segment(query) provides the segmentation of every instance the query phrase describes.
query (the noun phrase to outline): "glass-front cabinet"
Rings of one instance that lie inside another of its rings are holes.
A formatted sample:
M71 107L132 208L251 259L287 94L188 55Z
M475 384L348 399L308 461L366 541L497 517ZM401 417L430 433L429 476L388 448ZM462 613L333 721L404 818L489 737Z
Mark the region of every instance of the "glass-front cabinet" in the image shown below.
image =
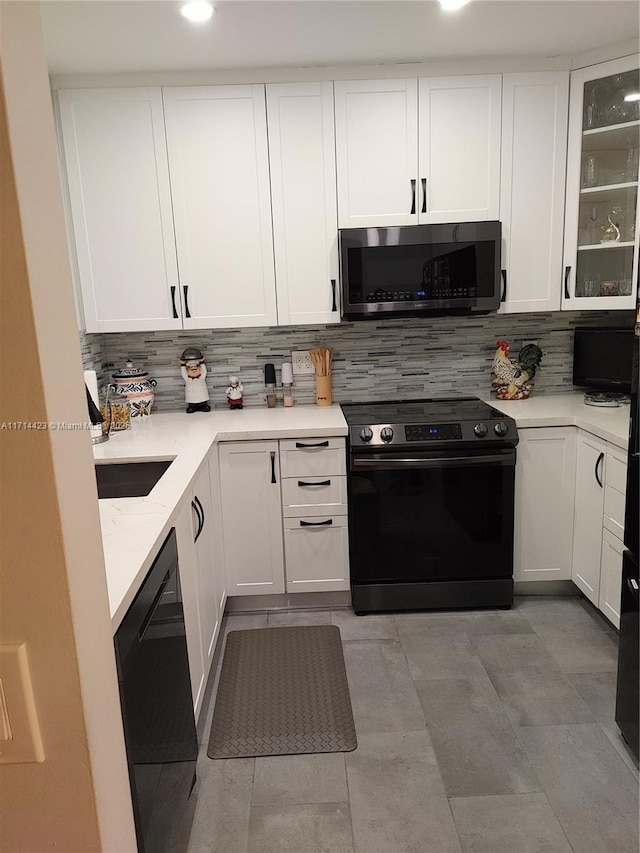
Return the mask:
M640 78L637 55L572 72L571 83L564 252L564 273L562 306L563 310L632 308L636 305L638 281L638 194L640 135Z

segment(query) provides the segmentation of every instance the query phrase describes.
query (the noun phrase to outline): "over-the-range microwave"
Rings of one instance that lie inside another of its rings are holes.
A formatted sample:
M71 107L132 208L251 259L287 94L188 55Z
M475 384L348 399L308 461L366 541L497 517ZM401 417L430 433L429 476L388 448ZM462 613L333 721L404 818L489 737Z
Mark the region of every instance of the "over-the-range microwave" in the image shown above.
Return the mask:
M345 319L378 319L388 316L402 316L469 314L485 314L497 310L501 297L502 281L500 265L501 251L501 223L496 221L373 228L339 229L339 246L342 313Z

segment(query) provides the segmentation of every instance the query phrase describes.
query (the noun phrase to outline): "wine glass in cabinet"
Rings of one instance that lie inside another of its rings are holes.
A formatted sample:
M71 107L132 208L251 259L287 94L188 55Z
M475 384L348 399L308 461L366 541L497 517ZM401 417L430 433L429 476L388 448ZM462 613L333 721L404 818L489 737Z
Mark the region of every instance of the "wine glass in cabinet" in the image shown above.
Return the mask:
M637 57L633 56L572 72L571 81L564 247L563 310L606 309L628 309L636 306L638 273L638 203L640 135L640 76Z

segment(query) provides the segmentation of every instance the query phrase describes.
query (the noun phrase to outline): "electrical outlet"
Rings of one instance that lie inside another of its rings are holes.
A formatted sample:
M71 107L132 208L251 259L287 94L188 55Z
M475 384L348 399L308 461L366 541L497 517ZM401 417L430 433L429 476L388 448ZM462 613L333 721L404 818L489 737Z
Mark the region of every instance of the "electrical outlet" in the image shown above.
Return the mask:
M293 371L294 375L310 374L314 374L315 370L311 361L309 351L292 351L291 355Z

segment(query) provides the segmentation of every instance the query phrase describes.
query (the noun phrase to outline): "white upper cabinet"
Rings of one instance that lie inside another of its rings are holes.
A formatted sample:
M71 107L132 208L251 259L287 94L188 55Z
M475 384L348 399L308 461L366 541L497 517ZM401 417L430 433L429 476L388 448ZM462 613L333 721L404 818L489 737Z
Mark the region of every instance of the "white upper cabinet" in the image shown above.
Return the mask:
M499 210L501 85L501 75L336 82L336 144L338 187L338 219L341 228L484 220L497 219Z
M167 88L163 92L178 262L184 314L184 328L217 328L276 325L276 306L264 85Z
M566 310L595 309L630 309L636 306L638 271L638 155L640 148L640 101L627 101L624 96L639 92L640 80L637 55L572 72L571 77L564 252L564 263L562 308Z
M417 224L418 185L417 79L335 81L336 158L337 162L338 218L339 228L372 227Z
M440 78L424 78L419 80L419 171L420 185L419 222L430 223L495 220L499 218L501 106L501 75Z
M541 72L504 75L503 82L502 137L500 218L502 222L503 303L500 309L501 313L516 313L560 310L562 274L562 249L569 84L569 72Z
M86 330L92 332L167 330L181 327L177 271L161 94L159 89L144 88L63 90L59 92L60 121Z
M312 324L326 324L340 321L337 245L337 218L333 86L331 82L267 84L267 107L277 302L279 325Z

